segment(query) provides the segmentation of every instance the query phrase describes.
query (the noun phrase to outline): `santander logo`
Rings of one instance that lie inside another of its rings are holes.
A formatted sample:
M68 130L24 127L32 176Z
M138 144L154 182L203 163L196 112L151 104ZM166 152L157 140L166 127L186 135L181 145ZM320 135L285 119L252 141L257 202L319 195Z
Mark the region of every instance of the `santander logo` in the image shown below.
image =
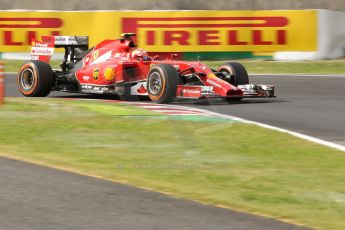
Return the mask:
M137 89L137 91L139 94L143 94L147 93L147 89L143 86L145 85L141 85L141 87Z

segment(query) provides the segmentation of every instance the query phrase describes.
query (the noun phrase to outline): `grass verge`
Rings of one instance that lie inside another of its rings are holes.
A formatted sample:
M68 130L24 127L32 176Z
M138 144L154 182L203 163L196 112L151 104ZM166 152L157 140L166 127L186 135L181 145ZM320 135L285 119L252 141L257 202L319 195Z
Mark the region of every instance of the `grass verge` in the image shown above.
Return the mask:
M345 60L337 60L315 61L299 61L293 62L265 61L261 61L259 60L253 61L237 60L245 66L249 73L280 73L303 74L345 74ZM9 72L17 72L20 66L24 61L14 60L5 60L5 70ZM216 68L226 61L204 61L204 63L211 67ZM55 61L55 60L51 62L53 68L58 68L60 61Z
M122 181L135 185L214 205L220 205L252 212L256 212L280 219L287 219L319 229L336 230L345 229L345 166L345 153L331 149L281 133L255 126L236 122L179 120L162 116L139 108L125 106L120 104L95 101L69 101L65 100L16 98L7 100L6 104L0 107L0 154L41 163L54 167L60 167L83 173L91 174L110 179Z

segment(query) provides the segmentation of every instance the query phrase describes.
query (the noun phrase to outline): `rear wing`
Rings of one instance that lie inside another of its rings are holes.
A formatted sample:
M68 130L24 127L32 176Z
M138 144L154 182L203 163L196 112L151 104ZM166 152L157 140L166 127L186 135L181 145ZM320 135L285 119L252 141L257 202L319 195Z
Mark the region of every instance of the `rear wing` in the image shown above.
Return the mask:
M76 59L76 55L77 55L87 50L89 45L88 42L88 36L42 36L42 42L38 41L34 41L31 48L31 60L38 60L50 63L49 62L54 52L54 48L64 48L65 50L64 60L62 62L64 63L68 61L74 62Z

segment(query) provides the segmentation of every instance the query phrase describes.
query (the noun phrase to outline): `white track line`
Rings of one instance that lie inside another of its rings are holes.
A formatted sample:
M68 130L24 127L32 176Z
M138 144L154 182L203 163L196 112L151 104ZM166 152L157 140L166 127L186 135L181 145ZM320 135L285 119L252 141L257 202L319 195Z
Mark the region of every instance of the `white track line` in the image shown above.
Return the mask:
M186 110L182 110L166 109L154 109L151 111L166 113L182 113L197 114L203 114L202 112L192 111Z
M173 113L169 112L169 113L162 112L162 114L170 115L171 117L171 115L178 116L190 116L201 115L203 114L188 113L181 112Z
M344 151L345 151L345 146L328 141L318 138L307 135L293 131L266 124L245 119L237 117L209 111L201 109L192 109L194 110L198 110L202 112L209 113L210 115L214 115L220 117L231 119L241 122L249 124L253 124L262 127L280 132L289 134L296 137L312 142L319 144L339 150ZM182 106L180 107L185 107L183 106ZM186 107L184 108L189 108L187 107Z
M144 105L136 105L146 109L165 109L168 107L164 106L158 106Z
M249 124L253 124L261 127L273 130L280 132L289 134L296 137L312 142L319 144L336 149L341 151L345 151L345 146L328 141L318 138L307 135L293 131L266 124L249 120L238 117L223 114L206 110L202 109L192 108L186 107L188 106L168 105L163 105L169 108L171 108L187 110L215 117L219 117L233 120ZM147 103L145 104L149 104L151 103ZM145 103L140 103L143 104Z
M318 138L307 135L293 131L266 124L249 120L238 117L223 114L215 112L202 109L192 108L186 106L170 105L159 105L160 107L173 108L183 110L187 110L200 113L200 115L206 115L214 117L219 117L233 120L249 124L253 124L261 127L273 130L284 133L286 133L299 138L315 143L322 145L339 150L345 152L345 146L328 141ZM128 102L130 103L124 102L119 102L122 103L128 104L130 105L145 106L145 105L149 106L153 106L153 104L151 103L139 102L141 103ZM197 115L195 114L184 114L187 115Z

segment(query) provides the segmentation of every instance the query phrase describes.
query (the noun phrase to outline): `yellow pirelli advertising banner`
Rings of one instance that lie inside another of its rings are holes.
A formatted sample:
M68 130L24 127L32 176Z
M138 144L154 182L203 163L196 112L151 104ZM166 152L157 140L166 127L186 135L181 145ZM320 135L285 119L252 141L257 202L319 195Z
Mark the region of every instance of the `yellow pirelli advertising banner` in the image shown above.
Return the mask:
M266 51L270 52L281 51L315 51L317 47L317 10L276 10L274 11L143 11L139 12L129 11L62 12L57 11L53 12L7 11L0 11L0 52L29 52L31 40L40 40L41 35L89 35L90 47L103 40L118 38L122 32L137 32L137 45L151 52L204 52L225 51L229 52L236 51Z

